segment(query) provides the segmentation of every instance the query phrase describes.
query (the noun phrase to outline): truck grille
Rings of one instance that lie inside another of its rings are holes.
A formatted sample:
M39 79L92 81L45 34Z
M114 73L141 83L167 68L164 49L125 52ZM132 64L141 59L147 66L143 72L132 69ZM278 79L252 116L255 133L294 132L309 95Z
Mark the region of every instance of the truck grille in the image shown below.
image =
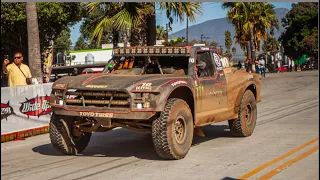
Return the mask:
M74 92L66 92L66 105L73 106L93 107L97 107L118 108L130 108L130 95L125 92L117 91L113 92L109 91L101 91L97 92L93 91L84 91L78 90Z

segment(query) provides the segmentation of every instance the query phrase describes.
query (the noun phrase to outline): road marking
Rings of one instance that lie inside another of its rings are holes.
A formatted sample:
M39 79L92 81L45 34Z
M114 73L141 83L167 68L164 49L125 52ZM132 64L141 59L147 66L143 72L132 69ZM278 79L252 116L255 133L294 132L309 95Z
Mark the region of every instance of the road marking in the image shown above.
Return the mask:
M316 137L310 141L285 154L284 154L281 156L262 165L253 170L248 173L244 175L237 179L246 179L256 174L266 168L284 159L297 152L306 147L319 140L319 137Z
M319 146L316 146L314 147L308 151L293 159L288 161L281 165L264 175L257 179L258 180L266 180L281 172L283 170L295 163L307 157L318 150L319 150Z

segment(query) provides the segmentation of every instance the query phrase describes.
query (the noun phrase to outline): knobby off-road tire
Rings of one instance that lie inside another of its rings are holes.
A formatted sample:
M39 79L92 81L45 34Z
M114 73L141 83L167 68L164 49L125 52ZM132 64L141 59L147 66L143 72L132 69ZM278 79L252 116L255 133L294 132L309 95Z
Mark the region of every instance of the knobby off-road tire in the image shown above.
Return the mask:
M231 131L233 135L240 137L245 137L250 136L253 132L256 125L257 113L257 109L255 97L251 90L246 90L242 97L239 108L238 113L238 118L234 120L230 120L228 121L230 130Z
M89 142L91 137L91 133L83 133L78 137L74 137L71 132L72 132L73 124L73 120L62 119L60 116L53 114L50 121L50 130L49 130L51 142L55 150L63 154L68 155L75 155L83 151L87 146Z
M180 159L185 157L189 150L191 146L193 137L193 117L190 109L188 105L185 101L180 99L173 98L168 100L165 108L160 117L152 122L152 137L156 152L160 157L164 159L175 160Z

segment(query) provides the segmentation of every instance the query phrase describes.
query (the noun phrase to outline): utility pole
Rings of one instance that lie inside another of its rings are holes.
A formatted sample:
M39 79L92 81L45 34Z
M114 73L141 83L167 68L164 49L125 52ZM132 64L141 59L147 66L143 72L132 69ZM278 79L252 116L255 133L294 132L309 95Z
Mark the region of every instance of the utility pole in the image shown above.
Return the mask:
M273 65L273 69L275 73L276 71L276 65L275 58L274 45L274 33L272 33L272 57L273 63L272 61Z

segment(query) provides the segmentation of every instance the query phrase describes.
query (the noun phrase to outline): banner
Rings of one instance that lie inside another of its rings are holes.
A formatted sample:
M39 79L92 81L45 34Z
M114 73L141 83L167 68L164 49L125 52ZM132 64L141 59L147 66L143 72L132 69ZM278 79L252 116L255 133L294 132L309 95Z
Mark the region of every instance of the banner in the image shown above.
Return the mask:
M49 103L50 101L50 96L52 85L54 83L48 83L42 84L25 86L9 87L1 88L1 135L11 133L42 127L49 125L50 118L52 113L52 109Z

